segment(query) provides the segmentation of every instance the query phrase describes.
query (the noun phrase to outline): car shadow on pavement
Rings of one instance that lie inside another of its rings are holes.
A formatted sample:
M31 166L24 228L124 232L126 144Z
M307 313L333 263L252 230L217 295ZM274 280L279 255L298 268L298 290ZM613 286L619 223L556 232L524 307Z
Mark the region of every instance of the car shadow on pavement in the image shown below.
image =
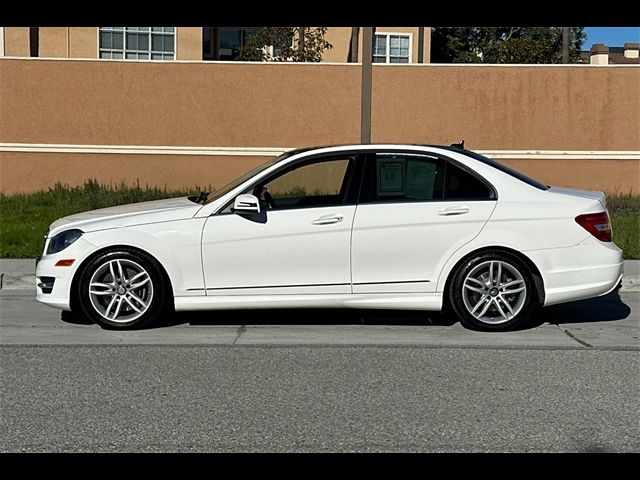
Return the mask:
M222 310L179 312L172 312L161 317L157 323L149 328L163 328L187 324L196 326L239 325L357 325L434 325L451 326L458 320L443 316L440 312L411 311L401 310L368 310L346 309L308 309L266 309ZM61 320L66 323L77 325L93 325L95 322L69 311L62 311Z
M322 309L260 309L177 312L165 315L152 328L163 328L187 324L196 326L237 325L358 325L452 326L459 321L454 315L437 312L396 310L323 309ZM627 319L632 311L622 300L617 291L605 296L557 305L538 310L525 330L536 328L546 323L554 325L560 324L606 322ZM67 323L79 325L91 325L93 322L71 312L62 312L61 319Z
M96 323L88 318L70 311L61 311L61 320L66 323L76 325L93 325Z
M531 324L528 328L534 328L546 323L554 325L561 324L604 322L623 320L629 317L631 313L631 308L625 304L617 291L604 296L561 304L548 307L539 310L534 316Z
M451 326L459 322L452 313L443 314L439 312L396 310L321 309L274 309L252 310L186 312L177 312L162 319L157 328L183 324L198 325L356 325L398 325ZM627 319L632 311L623 301L617 291L605 296L546 307L538 310L524 330L536 328L546 323L554 325L560 324L606 322Z
M450 326L457 322L457 319L446 318L438 312L395 310L325 309L308 309L249 309L243 310L183 312L176 312L162 318L157 327L166 327L184 324L197 325L345 325L438 325Z

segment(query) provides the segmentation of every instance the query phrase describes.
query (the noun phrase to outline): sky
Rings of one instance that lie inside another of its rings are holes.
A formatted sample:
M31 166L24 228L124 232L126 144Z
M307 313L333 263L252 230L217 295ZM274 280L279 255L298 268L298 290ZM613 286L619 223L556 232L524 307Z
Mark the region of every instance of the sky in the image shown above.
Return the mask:
M626 43L640 43L640 27L585 27L587 38L583 45L583 50L588 50L595 43L603 43L608 46L622 47Z

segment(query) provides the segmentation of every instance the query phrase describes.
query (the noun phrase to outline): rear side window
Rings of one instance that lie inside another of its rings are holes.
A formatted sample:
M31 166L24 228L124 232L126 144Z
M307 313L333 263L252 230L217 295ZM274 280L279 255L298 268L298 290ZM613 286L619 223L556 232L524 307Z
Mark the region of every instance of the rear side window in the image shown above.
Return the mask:
M522 173L512 169L501 163L477 153L467 150L453 150L475 159L483 163L493 167L529 185L541 190L546 190L550 188L550 186L544 184L532 178L527 176Z
M407 153L377 153L374 158L369 157L366 164L360 199L360 203L373 202L377 203L406 202L421 202L451 200L495 200L495 195L491 187L484 181L477 176L465 170L454 163L441 158Z
M443 196L445 175L445 162L439 158L417 155L394 153L379 153L373 159L369 158L366 165L364 181L362 186L361 203L372 202L416 202L438 200L442 200Z
M464 170L451 162L448 162L447 167L445 194L445 199L450 200L488 200L493 199L493 195L492 191L487 184L472 174Z

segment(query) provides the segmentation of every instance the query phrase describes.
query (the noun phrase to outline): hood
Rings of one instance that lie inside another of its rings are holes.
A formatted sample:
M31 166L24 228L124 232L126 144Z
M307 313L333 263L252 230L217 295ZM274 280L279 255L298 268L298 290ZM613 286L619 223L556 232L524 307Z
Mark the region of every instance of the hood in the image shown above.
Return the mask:
M176 198L130 204L100 209L79 213L58 219L51 224L49 232L50 237L64 230L77 228L85 232L165 221L180 220L193 217L202 206L193 202L186 197Z
M599 201L602 205L602 206L606 208L606 197L604 193L600 191L589 191L570 188L550 186L552 187L545 191L549 192L566 195Z

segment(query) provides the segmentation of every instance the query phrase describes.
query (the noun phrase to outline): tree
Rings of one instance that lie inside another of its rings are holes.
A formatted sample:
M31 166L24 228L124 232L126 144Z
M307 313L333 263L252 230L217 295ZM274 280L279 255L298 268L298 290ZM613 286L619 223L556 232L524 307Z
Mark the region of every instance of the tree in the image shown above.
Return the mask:
M524 63L535 64L562 63L562 27L435 27L432 32L432 50L431 59L433 63ZM581 48L586 38L583 27L570 27L569 62L574 63L578 61Z
M245 44L240 49L239 60L250 61L282 61L305 62L320 62L324 51L333 47L325 38L327 27L262 27L252 34Z

